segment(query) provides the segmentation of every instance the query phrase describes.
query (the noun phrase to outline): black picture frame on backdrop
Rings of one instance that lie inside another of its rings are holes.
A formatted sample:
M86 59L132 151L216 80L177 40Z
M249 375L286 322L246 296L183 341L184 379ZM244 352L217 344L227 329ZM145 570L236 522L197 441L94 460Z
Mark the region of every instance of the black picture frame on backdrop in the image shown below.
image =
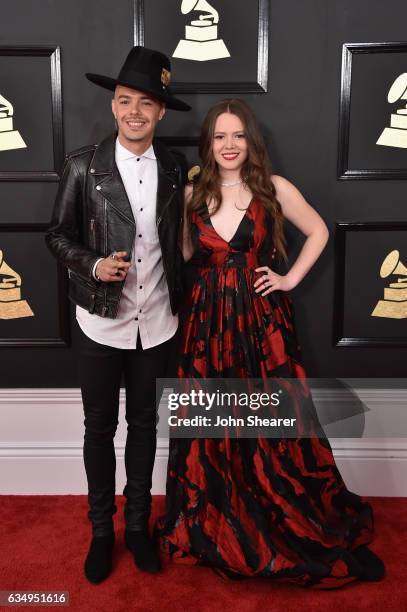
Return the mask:
M350 223L340 222L336 224L335 239L335 273L333 341L337 347L400 347L407 346L407 319L391 319L379 317L371 317L372 310L383 297L384 288L390 281L391 277L380 279L379 274L384 257L395 247L399 250L401 263L407 264L407 251L402 252L401 247L407 244L407 222L382 222ZM353 244L348 244L347 238L355 236ZM390 241L390 235L394 233ZM353 333L357 329L358 333Z
M61 60L60 46L0 46L0 63L4 57L43 58L49 67L49 81L50 109L49 124L35 127L38 133L41 131L41 138L37 137L38 147L44 147L46 144L51 152L50 168L37 168L38 155L34 153L28 163L32 168L21 170L16 167L12 169L2 167L2 155L9 152L0 152L0 181L34 181L55 182L59 180L64 158L63 120L62 111ZM32 114L35 107L33 101L40 90L41 84L41 78L36 82L35 88L31 88L29 83L18 83L16 77L16 85L21 87L23 104L21 105L23 109L27 108L27 118L21 117L21 109L19 118L27 122L38 121L38 117ZM2 89L4 83L0 83L0 93L4 95ZM50 142L45 141L49 133ZM14 164L19 163L13 159Z
M48 224L0 224L0 250L4 244L3 233L16 234L16 242L20 242L19 249L11 258L8 250L3 253L6 264L22 277L22 291L21 298L27 300L35 316L18 319L0 319L0 347L23 347L27 348L36 347L70 347L69 307L68 300L66 269L49 253L44 240L44 233L48 228ZM21 240L23 233L30 234L38 234L40 248L29 254L23 247ZM36 276L35 282L27 278L27 273L22 271L22 262L29 260L29 271ZM47 302L48 310L41 312L39 305ZM30 333L36 329L44 328L43 333ZM47 325L55 327L47 334ZM17 328L21 328L21 335L15 333ZM51 281L54 274L54 283Z
M384 43L345 43L342 48L342 67L339 117L338 160L337 178L341 180L392 179L407 179L407 149L400 149L389 151L389 147L376 146L376 141L379 137L383 126L383 117L386 116L387 126L390 126L390 116L391 112L387 98L388 90L399 71L395 65L384 68L384 62L391 61L389 54L405 54L407 59L407 42L386 42ZM370 59L370 55L376 58L378 72L383 79L370 78L368 70L359 73L359 83L355 83L354 75L356 59ZM352 92L359 116L352 109ZM352 154L359 158L358 162L351 161ZM364 124L369 133L362 132ZM399 107L403 106L403 102L399 100ZM374 94L369 98L369 93Z
M233 78L229 81L232 70L225 70L221 80L216 82L205 79L188 79L182 78L182 60L177 60L171 56L171 51L164 48L162 39L152 41L148 39L146 23L146 5L145 0L134 0L134 45L138 45L157 48L166 53L170 58L176 74L181 75L180 79L171 82L171 90L175 93L268 93L268 65L269 43L269 0L254 0L258 6L257 43L254 47L255 59L255 67L253 78L242 80ZM168 32L168 20L163 16L163 12L170 7L170 1L166 0L160 11L160 21ZM242 43L243 37L239 44L245 54L249 55L248 43ZM251 13L253 9L253 1L249 7L240 9ZM180 12L181 0L178 1L179 6L175 3L171 10L175 8ZM238 73L239 61L234 70ZM198 66L196 72L199 73Z

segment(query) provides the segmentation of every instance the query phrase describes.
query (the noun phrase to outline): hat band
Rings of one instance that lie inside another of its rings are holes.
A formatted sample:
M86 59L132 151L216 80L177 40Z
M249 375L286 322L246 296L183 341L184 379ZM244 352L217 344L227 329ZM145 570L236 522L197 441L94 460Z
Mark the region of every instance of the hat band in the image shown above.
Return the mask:
M123 69L120 73L117 80L119 84L122 82L132 88L137 89L143 90L145 89L152 92L156 92L156 96L162 95L164 93L169 93L169 88L164 85L160 82L155 81L148 75L131 70L127 69Z

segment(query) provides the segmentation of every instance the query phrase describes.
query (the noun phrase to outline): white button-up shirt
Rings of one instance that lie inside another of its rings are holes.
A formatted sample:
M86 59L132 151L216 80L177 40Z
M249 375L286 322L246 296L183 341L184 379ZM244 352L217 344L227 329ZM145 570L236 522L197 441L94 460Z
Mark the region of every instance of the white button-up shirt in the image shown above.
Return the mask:
M115 156L117 165L128 196L136 223L136 234L131 263L122 292L117 317L113 319L92 314L78 305L76 309L76 318L83 332L94 341L105 345L123 349L135 349L139 332L143 350L167 341L174 335L178 326L178 316L171 313L168 288L164 272L156 222L156 205L158 178L157 162L152 144L140 157L134 154L121 145L117 138Z

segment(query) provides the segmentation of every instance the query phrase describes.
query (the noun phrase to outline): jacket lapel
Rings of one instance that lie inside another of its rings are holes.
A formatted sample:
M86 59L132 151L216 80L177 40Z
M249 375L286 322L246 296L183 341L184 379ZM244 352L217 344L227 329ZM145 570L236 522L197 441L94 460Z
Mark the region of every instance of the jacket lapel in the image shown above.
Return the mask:
M115 161L115 151L116 133L101 142L96 151L91 166L92 173L96 180L95 188L98 187L100 192L112 206L132 223L135 223L134 215L119 171Z

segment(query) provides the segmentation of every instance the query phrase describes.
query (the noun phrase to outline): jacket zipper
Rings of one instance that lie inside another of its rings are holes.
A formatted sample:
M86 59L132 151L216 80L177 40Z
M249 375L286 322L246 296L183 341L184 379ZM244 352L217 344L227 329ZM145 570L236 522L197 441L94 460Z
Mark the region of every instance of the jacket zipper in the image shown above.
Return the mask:
M103 252L106 253L107 251L107 202L105 198L104 199L103 201L104 205L104 237Z
M93 217L90 221L91 242L91 247L94 249L96 249L95 227L95 220Z
M107 253L107 203L105 197L103 200L104 222L104 234L103 238L104 242L103 247L103 253ZM104 304L102 308L102 317L106 317L105 316L108 310L107 303L107 288L106 283L104 283L103 290L103 302Z

